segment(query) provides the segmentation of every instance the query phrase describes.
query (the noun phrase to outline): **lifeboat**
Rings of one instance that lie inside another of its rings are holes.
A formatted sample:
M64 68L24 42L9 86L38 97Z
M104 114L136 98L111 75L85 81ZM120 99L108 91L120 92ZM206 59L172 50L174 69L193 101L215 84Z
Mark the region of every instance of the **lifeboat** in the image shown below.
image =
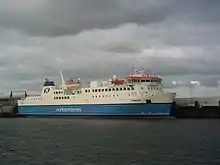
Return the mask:
M123 79L114 79L116 80L111 80L111 83L115 85L121 85L125 82L124 81Z
M78 81L68 80L70 81L66 81L66 85L73 86L71 85L76 85L80 84L80 83L79 79Z
M74 82L68 81L67 80L66 85L73 85L80 84L80 82Z

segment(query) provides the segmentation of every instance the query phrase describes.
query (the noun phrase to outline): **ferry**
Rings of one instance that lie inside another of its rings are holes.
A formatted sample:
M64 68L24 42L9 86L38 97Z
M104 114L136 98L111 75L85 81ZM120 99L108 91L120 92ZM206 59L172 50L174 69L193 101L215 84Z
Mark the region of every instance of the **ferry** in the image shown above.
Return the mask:
M97 81L84 82L79 78L75 81L72 79L68 81L65 81L61 71L60 73L62 85L56 85L55 82L46 78L40 95L34 96L28 95L17 101L18 109L18 115L29 116L73 116L77 117L94 116L140 116L144 117L157 116L170 116L171 108L175 97L175 93L164 92L162 83L163 81L162 77L152 74L144 74L144 71L140 69L134 68L131 74L125 75L124 77L120 78L114 75L108 80Z

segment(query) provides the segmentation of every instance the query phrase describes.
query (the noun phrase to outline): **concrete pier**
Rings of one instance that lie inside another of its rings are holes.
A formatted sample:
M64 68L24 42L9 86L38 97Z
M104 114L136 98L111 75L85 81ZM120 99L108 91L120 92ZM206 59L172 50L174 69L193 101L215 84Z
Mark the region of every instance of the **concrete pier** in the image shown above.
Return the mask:
M8 106L4 106L0 105L0 117L16 117L17 115L17 110L16 112L17 109L16 108L18 107L10 105Z
M177 118L220 118L220 96L218 97L208 97L182 98L176 98L174 103L173 106L172 112L171 114Z

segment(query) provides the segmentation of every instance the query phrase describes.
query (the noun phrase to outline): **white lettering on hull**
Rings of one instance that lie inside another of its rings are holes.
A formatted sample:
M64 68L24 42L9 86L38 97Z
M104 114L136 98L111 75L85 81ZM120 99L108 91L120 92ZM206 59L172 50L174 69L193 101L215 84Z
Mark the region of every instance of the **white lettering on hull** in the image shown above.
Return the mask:
M59 112L82 112L82 109L80 108L57 108L56 111Z

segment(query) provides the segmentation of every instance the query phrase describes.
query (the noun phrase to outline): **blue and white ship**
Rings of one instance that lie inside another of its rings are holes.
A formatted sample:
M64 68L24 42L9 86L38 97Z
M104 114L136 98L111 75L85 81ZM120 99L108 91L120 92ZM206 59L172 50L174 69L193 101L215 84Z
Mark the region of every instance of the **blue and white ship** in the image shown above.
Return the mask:
M162 78L158 76L146 74L148 75L143 74L143 70L138 69L134 69L134 73L119 79L115 75L110 79L106 81L99 81L83 82L79 79L75 80L65 81L61 72L61 76L62 84L59 86L55 85L55 82L47 79L44 84L40 95L34 96L27 96L19 100L18 101L18 114L28 116L75 116L79 117L92 116L140 116L144 117L151 116L169 116L171 111L171 107L175 97L175 93L171 93L165 92L162 88Z

